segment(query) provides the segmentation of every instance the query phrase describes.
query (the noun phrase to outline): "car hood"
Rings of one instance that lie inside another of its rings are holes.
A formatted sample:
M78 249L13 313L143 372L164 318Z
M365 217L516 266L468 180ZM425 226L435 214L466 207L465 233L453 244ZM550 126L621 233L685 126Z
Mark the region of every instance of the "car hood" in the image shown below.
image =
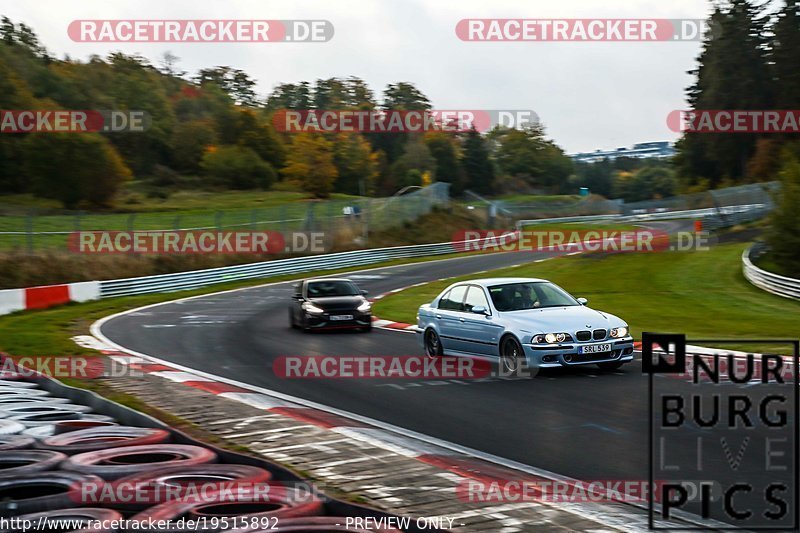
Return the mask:
M535 309L502 313L503 320L509 323L513 323L522 330L533 334L554 332L572 332L589 329L621 327L625 325L624 321L613 315L583 306L568 306L539 309Z
M324 310L350 310L356 308L366 301L365 297L356 295L356 296L325 297L311 298L306 299L316 306Z

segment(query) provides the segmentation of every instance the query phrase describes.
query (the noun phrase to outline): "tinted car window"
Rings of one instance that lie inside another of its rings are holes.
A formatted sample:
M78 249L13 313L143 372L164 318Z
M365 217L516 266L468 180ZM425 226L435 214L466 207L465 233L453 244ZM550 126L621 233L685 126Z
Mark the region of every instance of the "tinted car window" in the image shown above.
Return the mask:
M463 309L462 304L467 286L457 286L450 291L440 300L439 307L440 309L461 311Z
M311 298L325 297L352 296L360 294L357 288L352 282L340 280L338 281L321 281L309 282L307 286L307 295Z
M562 289L551 283L545 282L523 282L489 287L490 296L495 307L499 311L513 311L529 309L580 305L574 298Z
M471 312L474 307L483 307L489 309L488 301L482 288L477 286L470 286L468 290L466 298L464 302L464 310L467 312Z

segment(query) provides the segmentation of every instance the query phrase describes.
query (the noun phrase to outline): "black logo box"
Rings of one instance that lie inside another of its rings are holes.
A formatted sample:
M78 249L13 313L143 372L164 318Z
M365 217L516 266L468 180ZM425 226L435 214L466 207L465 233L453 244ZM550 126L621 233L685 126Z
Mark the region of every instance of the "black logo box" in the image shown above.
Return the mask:
M654 416L653 401L654 397L653 382L653 374L681 374L686 372L686 350L687 340L685 334L674 334L642 332L642 357L643 373L649 374L648 393L649 451L648 456L650 463L648 470L650 487L654 487L653 464L654 451L653 434ZM794 413L792 423L794 450L793 462L796 466L800 453L800 441L796 433L800 427L800 339L698 339L690 342L700 345L709 344L754 344L787 345L792 346L792 357L794 381L793 393ZM655 504L653 491L648 491L649 530L658 531L739 531L743 530L754 531L787 531L786 526L772 527L655 527ZM797 532L800 528L800 517L798 517L798 499L800 495L800 480L796 467L793 472L794 506L794 522L791 529ZM657 345L663 353L656 359L652 356Z

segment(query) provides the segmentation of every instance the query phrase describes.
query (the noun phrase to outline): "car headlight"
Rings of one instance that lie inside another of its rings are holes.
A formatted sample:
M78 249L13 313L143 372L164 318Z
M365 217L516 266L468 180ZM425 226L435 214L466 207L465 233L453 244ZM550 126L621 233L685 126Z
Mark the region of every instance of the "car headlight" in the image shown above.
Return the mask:
M364 301L362 304L357 307L357 311L362 312L366 312L370 311L371 307L371 305L369 301Z
M549 333L542 335L537 335L533 337L533 342L538 343L547 342L545 343L553 344L565 342L571 342L572 338L569 334L561 332L563 333Z
M610 336L613 338L620 338L625 337L628 333L628 328L626 327L621 327L617 328L612 328L610 332Z
M325 313L323 309L318 307L311 303L307 302L302 305L303 310L311 314L320 314Z

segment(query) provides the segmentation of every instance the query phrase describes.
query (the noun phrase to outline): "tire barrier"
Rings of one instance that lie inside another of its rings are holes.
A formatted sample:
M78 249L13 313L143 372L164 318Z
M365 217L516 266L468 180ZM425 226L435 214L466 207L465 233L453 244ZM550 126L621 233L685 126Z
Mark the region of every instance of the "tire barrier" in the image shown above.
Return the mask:
M269 483L273 474L262 468L246 465L224 464L205 464L185 467L168 467L124 477L111 483L109 492L115 501L103 501L119 509L130 510L142 510L148 507L179 498L187 497L196 491L209 492L226 488L236 489Z
M9 418L17 415L32 414L46 414L56 412L87 413L92 412L91 408L87 406L68 403L25 402L19 403L0 404L0 417Z
M276 519L280 521L290 518L320 515L324 510L323 501L313 496L304 496L298 499L296 491L278 486L266 494L261 492L237 493L233 498L223 492L205 495L203 499L193 499L163 503L133 516L131 520L147 521L170 521L174 524L179 524L182 518L196 521L203 518L211 522L214 518L237 517L244 519ZM177 528L165 530L172 532L182 531Z
M150 422L142 415L123 407L92 398L93 394L68 388L49 378L42 378L34 383L12 373L0 373L0 517L14 517L38 522L43 519L119 523L123 516L136 520L172 520L176 530L160 528L156 531L181 531L180 518L223 524L222 518L257 519L250 524L265 524L265 520L281 519L276 530L291 532L349 531L353 533L397 533L395 529L343 528L346 518L320 518L328 512L337 515L374 515L370 509L316 495L313 491L296 489L283 483L300 481L294 473L266 461L208 446L162 425ZM119 425L113 417L91 412L91 408L81 404L88 404L118 417L130 425ZM71 533L103 533L117 530L84 528ZM135 531L147 531L147 523L140 522ZM37 387L46 381L47 391Z
M305 517L301 518L293 518L282 520L276 524L274 528L246 528L229 530L229 533L265 533L276 532L285 533L338 532L361 533L401 533L403 532L395 528L383 527L377 527L366 529L357 526L347 525L347 517Z
M24 474L30 474L54 469L63 461L67 458L66 454L55 451L45 450L13 450L7 451L0 455L0 478L4 478Z
M44 426L54 426L57 422L79 420L96 420L109 422L115 420L110 417L103 415L79 413L74 411L62 410L57 410L49 412L30 413L24 414L18 414L8 417L8 419L20 422L27 427ZM54 427L46 434L37 434L41 436L53 435ZM0 417L4 416L0 411Z
M108 509L92 508L71 508L30 514L15 517L20 521L24 520L32 524L38 524L41 522L53 523L59 521L69 521L66 523L74 523L78 521L105 524L119 523L124 517L116 511ZM68 533L115 533L120 530L111 527L101 528L94 527L90 529L86 528L74 531ZM17 533L19 532L8 529L0 529L0 533Z
M89 485L96 487L104 487L104 481L96 476L60 471L18 475L11 478L0 478L0 516L14 516L74 507L83 499L82 486Z
M0 435L8 435L17 434L24 430L25 428L24 424L16 421L10 420L0 420Z
M97 427L101 427L118 426L115 422L102 421L98 420L73 420L69 421L55 422L53 435L58 435L70 432Z
M24 404L31 405L58 405L71 404L68 399L43 396L31 396L15 394L16 395L10 395L0 396L0 410L4 410L6 406L16 406Z
M51 397L51 394L47 391L34 388L25 388L10 386L2 386L0 389L0 400L10 396L31 397Z
M35 442L35 438L31 436L11 434L13 435L0 435L0 451L17 450L31 448Z
M206 448L190 445L163 444L159 445L132 446L82 453L71 457L62 463L61 469L86 474L96 475L108 480L113 480L140 472L170 466L181 467L216 462L217 457L216 453Z
M58 451L69 455L115 448L146 445L153 445L166 443L170 439L170 435L168 431L158 429L123 426L113 426L83 429L49 437L43 439L37 444L37 448Z
M21 435L28 436L35 439L38 439L54 435L55 425L53 424L44 424L41 425L29 427L22 432Z
M0 390L5 387L23 389L37 389L38 385L35 383L26 381L18 380L11 380L6 377L0 377Z

